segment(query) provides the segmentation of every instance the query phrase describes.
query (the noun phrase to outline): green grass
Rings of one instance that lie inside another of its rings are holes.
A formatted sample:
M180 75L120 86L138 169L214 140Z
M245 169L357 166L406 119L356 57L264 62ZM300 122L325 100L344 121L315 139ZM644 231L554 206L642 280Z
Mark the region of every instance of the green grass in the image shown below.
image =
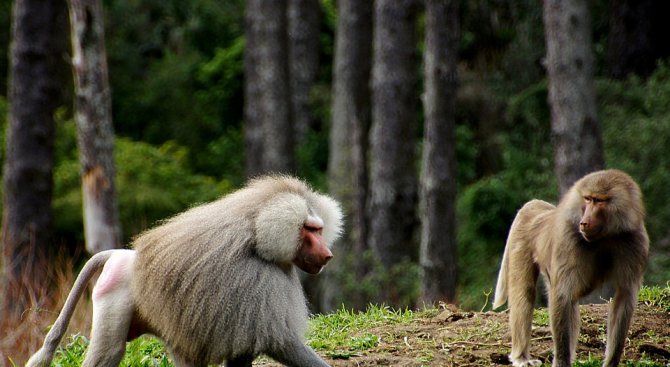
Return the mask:
M307 342L314 349L324 351L332 358L346 358L354 355L358 352L367 350L376 346L379 341L379 337L367 331L371 328L377 326L408 323L419 317L425 317L432 312L436 314L436 310L415 311L409 310L394 310L389 307L372 305L364 312L356 312L342 308L331 314L315 316L310 322L310 329ZM138 366L145 367L163 367L172 366L163 344L156 338L145 336L128 343L124 358L121 363L122 367ZM54 358L54 365L63 367L78 366L82 364L85 352L89 341L85 336L76 334L69 337L57 351Z
M653 286L649 287L645 286L642 287L639 293L639 301L651 306L663 308L670 313L670 281L665 287Z
M394 310L386 306L370 305L365 312L355 312L342 308L331 314L315 316L311 321L311 328L308 338L308 344L316 350L326 351L327 355L333 358L345 358L355 355L359 351L367 350L376 346L379 341L379 337L367 331L376 326L389 325L408 323L421 316L425 317L427 312L437 312L429 310L424 311L400 310Z
M628 361L622 362L621 366L630 367L667 367L666 365L661 363L643 359L639 361ZM602 358L595 358L590 356L585 360L579 360L573 363L573 367L601 367L603 362Z
M310 321L310 328L306 342L315 350L323 352L331 358L347 358L363 354L379 345L381 334L374 329L378 327L384 327L392 330L394 326L412 323L414 320L434 317L439 313L439 309L409 310L395 310L389 307L370 305L366 311L358 312L342 308L330 314L314 316ZM133 366L150 367L167 367L172 365L161 342L155 338L145 336L128 343L126 353L120 366L127 367ZM89 340L84 336L76 334L66 339L55 355L53 366L64 367L72 367L81 365ZM670 312L670 284L663 287L643 287L640 292L639 301ZM534 324L546 326L550 323L546 309L534 310ZM639 361L625 363L625 367L661 367L661 364L643 358ZM586 359L575 362L574 366L583 367L600 366L603 360L590 356ZM429 364L433 357L429 352L419 357L419 362Z
M122 367L164 367L173 366L169 360L163 344L158 339L146 336L137 339L127 344L125 355L120 365ZM83 363L85 352L88 346L89 342L88 338L80 334L76 334L69 337L66 341L63 346L58 348L55 354L52 365L61 367L79 366Z

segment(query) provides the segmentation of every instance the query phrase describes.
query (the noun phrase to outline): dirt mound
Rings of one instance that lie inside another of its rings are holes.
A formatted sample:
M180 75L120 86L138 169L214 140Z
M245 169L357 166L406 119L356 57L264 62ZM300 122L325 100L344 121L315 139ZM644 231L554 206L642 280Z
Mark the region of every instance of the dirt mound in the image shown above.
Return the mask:
M488 366L509 365L510 337L507 322L507 312L467 312L449 307L433 318L420 318L409 324L375 327L365 331L380 337L376 347L354 355L330 353L324 357L333 366ZM661 366L670 366L670 313L666 310L641 304L637 310L629 334L622 362L645 360ZM604 358L607 305L585 305L580 307L582 324L579 338L577 359ZM531 354L547 362L551 359L552 340L546 316L543 321L535 321L533 326Z

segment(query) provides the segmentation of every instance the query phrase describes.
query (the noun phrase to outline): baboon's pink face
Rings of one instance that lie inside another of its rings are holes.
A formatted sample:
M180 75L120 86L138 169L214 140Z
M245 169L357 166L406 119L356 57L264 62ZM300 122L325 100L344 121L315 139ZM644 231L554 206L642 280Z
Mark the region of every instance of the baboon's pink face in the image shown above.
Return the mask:
M318 274L327 263L333 256L322 236L323 228L323 222L318 218L315 219L310 217L305 223L301 229L300 234L301 243L293 262L300 269L310 274Z
M608 205L611 198L600 195L586 195L583 197L582 212L582 217L579 224L579 229L580 233L585 240L590 242L599 239L605 235L604 229L607 218Z

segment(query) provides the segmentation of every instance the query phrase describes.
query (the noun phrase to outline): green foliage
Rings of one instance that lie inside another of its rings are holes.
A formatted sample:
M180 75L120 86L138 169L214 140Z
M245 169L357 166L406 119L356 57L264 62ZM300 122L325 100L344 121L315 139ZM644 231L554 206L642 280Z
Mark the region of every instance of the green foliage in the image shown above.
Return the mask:
M550 139L549 110L546 104L547 96L546 83L542 82L523 90L510 98L504 128L498 136L499 143L502 147L502 170L496 174L462 186L457 197L459 294L460 306L466 309L478 309L485 303L488 293L494 286L508 231L517 210L527 201L534 198L540 198L551 202L556 200L557 192L553 171L553 160ZM476 154L476 144L470 140L472 135L465 127L458 127L457 132L460 147L456 146L460 170L471 170ZM474 172L468 173L459 172L459 180L467 179L467 175L474 176Z
M600 112L607 166L622 169L638 181L642 190L647 211L646 223L650 238L653 255L647 275L647 281L656 284L663 284L670 276L670 257L667 250L670 234L667 229L667 224L670 220L670 207L667 203L667 188L670 184L670 157L667 153L667 141L670 141L670 111L666 108L670 101L670 66L662 63L653 75L645 82L635 78L620 82L604 80L597 82L599 96ZM666 250L654 251L655 247L662 244Z
M214 164L209 164L209 143L228 133L230 127L239 128L242 112L242 80L243 16L244 2L240 0L223 1L199 0L186 2L174 1L142 1L110 0L107 6L107 44L110 69L110 82L112 86L116 130L118 135L159 145L172 140L188 149L187 162L198 172L221 177L221 171L213 171ZM239 153L233 157L216 157L215 161L244 157Z
M327 191L326 173L328 161L328 151L329 147L328 136L328 132L325 130L321 131L309 131L305 137L304 142L297 147L296 156L299 175L308 181L317 189Z
M484 292L495 285L490 280L495 280L501 257L493 254L502 254L507 231L512 220L523 199L518 192L510 189L509 184L500 177L491 177L477 182L465 188L463 193L459 196L457 204L458 222L458 269L461 307L471 309L480 307L486 296Z
M650 306L656 307L663 308L670 313L670 281L665 287L655 286L643 286L640 291L639 296L639 301L644 303Z
M116 183L121 223L126 240L160 219L165 218L200 202L210 201L232 189L232 184L226 180L217 181L210 177L194 174L189 168L186 160L187 150L170 141L157 148L146 143L132 141L126 138L118 138L115 145ZM54 174L54 199L55 227L61 237L79 242L83 241L82 226L82 204L80 171L76 148L76 135L74 123L67 121L62 121L57 130L57 163Z

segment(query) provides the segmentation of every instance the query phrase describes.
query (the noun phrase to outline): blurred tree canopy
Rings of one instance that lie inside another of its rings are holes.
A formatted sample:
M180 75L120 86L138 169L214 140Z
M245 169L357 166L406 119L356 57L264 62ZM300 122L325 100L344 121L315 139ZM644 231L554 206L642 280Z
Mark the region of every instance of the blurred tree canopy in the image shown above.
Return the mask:
M116 138L115 153L120 214L126 242L141 230L185 208L212 199L240 185L244 180L243 100L244 1L105 0L106 36ZM536 197L555 202L558 190L553 168L551 132L543 58L545 54L541 3L533 0L477 1L462 2L458 95L456 105L457 214L460 304L467 308L482 308L494 283L508 228L517 209L528 199ZM666 149L670 136L670 65L659 56L650 76L630 74L627 78L611 79L607 74L610 11L605 0L592 1L593 35L596 62L597 98L607 166L625 169L639 182L645 195L653 256L646 280L664 284L670 277L670 206L666 193L670 183L670 160ZM326 189L334 29L337 17L336 0L321 0L320 57L321 63L317 81L311 92L310 106L317 121L297 149L297 172L320 189ZM54 202L55 230L62 242L74 251L83 241L81 217L81 192L71 100L58 111ZM11 2L0 2L0 54L8 54ZM0 58L0 113L3 147L6 124L7 57Z

